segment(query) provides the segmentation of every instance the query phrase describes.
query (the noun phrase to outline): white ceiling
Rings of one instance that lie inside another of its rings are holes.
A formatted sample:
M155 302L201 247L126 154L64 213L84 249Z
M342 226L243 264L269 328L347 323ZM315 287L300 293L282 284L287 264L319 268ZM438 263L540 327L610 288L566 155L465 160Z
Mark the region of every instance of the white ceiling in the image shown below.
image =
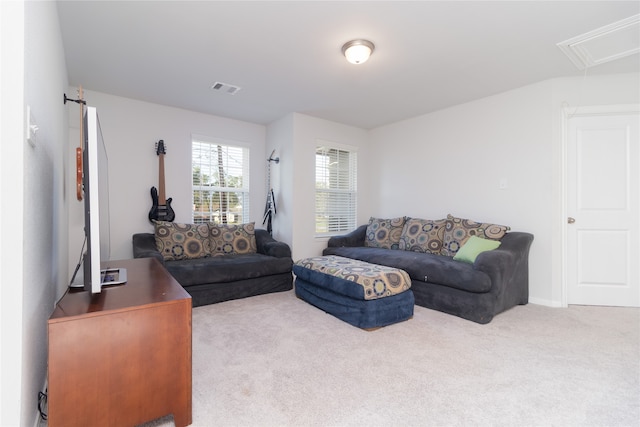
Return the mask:
M293 111L367 129L373 128L554 77L583 75L555 44L640 12L639 1L475 1L253 1L140 1L136 2L58 1L58 9L70 84L102 92L266 125ZM353 38L367 38L376 44L375 52L366 64L350 65L341 54L341 45ZM640 55L636 55L588 69L588 75L640 71ZM218 81L243 88L234 95L216 92L209 88Z

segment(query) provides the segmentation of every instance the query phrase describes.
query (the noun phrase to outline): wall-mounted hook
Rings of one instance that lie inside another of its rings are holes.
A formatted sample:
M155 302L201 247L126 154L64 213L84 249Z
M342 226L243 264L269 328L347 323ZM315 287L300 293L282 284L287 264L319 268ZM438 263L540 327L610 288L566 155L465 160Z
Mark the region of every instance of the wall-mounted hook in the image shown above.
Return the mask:
M67 101L69 101L84 105L86 105L86 101L82 99L72 99L67 97L66 94L65 92L63 95L63 101L66 106Z
M276 150L274 149L271 154L269 158L267 160L268 162L272 162L272 161L278 164L280 160L279 157L275 157L274 159L273 155L274 155Z

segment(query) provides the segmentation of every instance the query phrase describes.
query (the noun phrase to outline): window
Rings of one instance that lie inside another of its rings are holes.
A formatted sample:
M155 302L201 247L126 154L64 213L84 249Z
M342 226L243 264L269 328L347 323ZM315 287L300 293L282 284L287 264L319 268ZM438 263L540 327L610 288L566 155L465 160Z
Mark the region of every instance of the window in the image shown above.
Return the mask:
M193 201L193 223L213 222L227 224L239 224L249 222L249 149L240 145L233 145L225 141L199 137L192 137L192 179Z
M354 149L344 148L336 148L325 145L318 145L316 151L315 229L317 236L321 236L339 234L353 230L356 226L357 186L357 154Z

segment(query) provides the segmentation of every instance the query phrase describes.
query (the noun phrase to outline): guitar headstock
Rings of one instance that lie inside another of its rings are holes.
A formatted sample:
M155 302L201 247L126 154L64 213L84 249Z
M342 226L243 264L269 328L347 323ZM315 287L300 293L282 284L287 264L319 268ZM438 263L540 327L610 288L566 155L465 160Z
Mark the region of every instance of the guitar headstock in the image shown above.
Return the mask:
M159 140L155 145L156 145L156 154L159 155L163 154L162 155L166 154L166 148L163 140Z

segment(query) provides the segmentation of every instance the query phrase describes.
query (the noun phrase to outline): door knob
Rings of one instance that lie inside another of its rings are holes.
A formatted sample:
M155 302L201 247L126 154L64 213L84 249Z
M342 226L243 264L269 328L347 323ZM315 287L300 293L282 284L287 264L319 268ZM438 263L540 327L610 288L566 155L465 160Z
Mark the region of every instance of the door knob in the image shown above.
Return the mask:
M568 217L567 221L569 225L570 224L571 224L575 223L575 219L572 217Z

